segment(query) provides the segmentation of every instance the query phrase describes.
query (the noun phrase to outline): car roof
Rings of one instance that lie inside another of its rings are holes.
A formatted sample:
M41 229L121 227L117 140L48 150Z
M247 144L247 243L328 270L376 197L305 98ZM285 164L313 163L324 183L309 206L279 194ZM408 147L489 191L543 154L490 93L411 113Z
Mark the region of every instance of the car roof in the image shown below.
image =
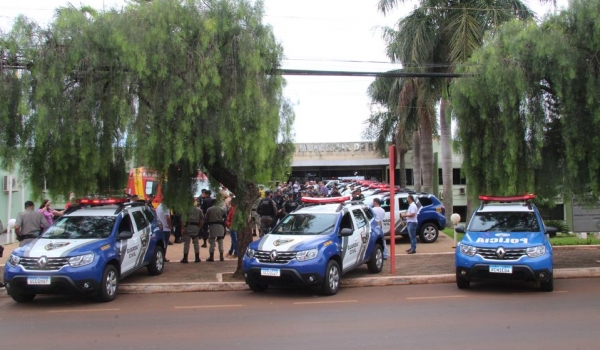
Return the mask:
M533 206L522 203L492 203L490 204L486 204L479 208L476 212L534 212Z

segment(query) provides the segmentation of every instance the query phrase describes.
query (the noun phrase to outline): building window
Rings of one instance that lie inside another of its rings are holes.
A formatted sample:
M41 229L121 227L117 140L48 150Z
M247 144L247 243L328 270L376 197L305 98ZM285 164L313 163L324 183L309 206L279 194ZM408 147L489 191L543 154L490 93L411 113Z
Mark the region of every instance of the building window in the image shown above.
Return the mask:
M466 178L463 177L462 173L460 168L454 168L453 171L453 185L466 185ZM440 167L438 170L438 174L439 182L438 180L439 185L443 185L443 171Z
M453 171L453 184L456 185L466 185L466 179L462 173L460 168L454 168Z
M406 175L407 186L413 186L414 184L414 182L413 169L405 169Z

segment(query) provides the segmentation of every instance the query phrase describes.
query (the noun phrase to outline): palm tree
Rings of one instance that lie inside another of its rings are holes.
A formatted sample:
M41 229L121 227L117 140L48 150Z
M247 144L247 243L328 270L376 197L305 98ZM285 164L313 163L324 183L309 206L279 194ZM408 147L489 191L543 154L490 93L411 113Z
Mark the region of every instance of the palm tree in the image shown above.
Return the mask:
M421 182L416 180L421 179L419 158L420 142L419 119L423 113L420 97L427 95L425 91L418 91L428 84L423 84L420 79L410 78L401 78L379 77L369 86L368 93L372 99L372 104L381 107L374 111L366 122L367 126L363 134L366 138L375 139L376 150L382 154L386 154L389 140L393 140L397 148L400 177L398 183L402 188L406 187L405 156L412 138L414 154L414 167L415 188L420 189Z
M521 0L421 0L420 6L398 22L398 30L386 29L388 40L388 55L392 61L399 61L406 67L428 72L452 72L457 64L464 62L482 45L486 33L492 31L505 22L516 19L524 20L534 18L534 14ZM452 185L452 147L449 94L448 89L450 78L432 80L440 94L437 100L441 99L439 120L442 158L443 184L443 199L448 223L453 208ZM384 14L405 0L380 0L378 7ZM426 167L433 162L426 159L424 170L428 171ZM541 0L542 3L554 3L554 0ZM430 140L423 140L424 144Z

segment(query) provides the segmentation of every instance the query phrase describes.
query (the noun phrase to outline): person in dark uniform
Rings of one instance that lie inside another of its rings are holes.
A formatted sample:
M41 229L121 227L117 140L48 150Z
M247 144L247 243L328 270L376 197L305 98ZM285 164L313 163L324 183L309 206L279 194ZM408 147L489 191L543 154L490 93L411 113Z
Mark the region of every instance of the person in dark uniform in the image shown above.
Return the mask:
M286 215L293 212L294 211L299 207L299 205L298 201L294 200L291 195L286 195L284 205L283 204L284 211Z
M209 189L203 189L201 195L199 202L200 208L205 216L208 210L208 209L212 207L214 203L215 199L211 197L212 193ZM209 237L209 227L206 221L204 225L201 229L201 237L203 241L202 247L207 248L207 241Z
M357 188L354 192L352 196L352 200L355 201L360 201L364 200L365 197L364 196L361 192L362 192L360 188Z
M195 201L194 205L188 214L187 221L185 226L183 230L183 238L184 242L183 251L183 259L179 262L184 263L188 263L188 255L190 247L190 241L193 241L195 256L195 262L198 263L201 261L199 254L200 254L200 249L198 240L200 233L201 228L203 227L205 222L204 215L200 208L197 205L197 201Z
M281 190L280 191L279 189L275 191L275 193L272 198L275 203L276 203L277 209L276 218L276 222L282 219L286 214L285 214L283 206L285 202L285 199L283 195L282 197Z
M334 186L331 193L330 192L329 197L341 197L342 195L340 193L338 188Z
M265 193L265 197L259 203L257 208L257 212L260 216L260 231L259 236L262 237L271 230L276 222L277 206L275 202L273 201L271 191L266 189Z

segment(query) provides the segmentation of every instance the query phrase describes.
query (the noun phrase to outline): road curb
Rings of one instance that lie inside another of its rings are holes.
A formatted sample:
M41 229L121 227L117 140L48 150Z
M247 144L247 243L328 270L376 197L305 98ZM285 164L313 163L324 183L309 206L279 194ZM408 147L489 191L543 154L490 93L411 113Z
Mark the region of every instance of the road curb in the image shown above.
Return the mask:
M161 293L197 292L218 291L240 291L249 289L245 282L199 282L195 283L153 283L121 284L119 287L119 294L138 294ZM367 277L351 278L341 280L341 286L345 288L404 285L454 283L455 279L455 274L440 274L437 275L395 276ZM554 269L554 277L558 279L581 278L593 278L600 277L600 268L591 267L589 268L576 268ZM7 296L6 288L0 288L0 296Z
M119 287L119 293L128 294L187 292L218 291L237 291L249 289L245 282L205 282L201 283L173 283L151 284L124 284ZM364 277L345 279L341 279L341 287L347 288L358 287L391 286L398 285L455 283L455 274L440 274L438 275L394 276L370 277ZM567 269L555 269L554 276L557 279L580 278L591 278L600 277L600 268L571 268Z

